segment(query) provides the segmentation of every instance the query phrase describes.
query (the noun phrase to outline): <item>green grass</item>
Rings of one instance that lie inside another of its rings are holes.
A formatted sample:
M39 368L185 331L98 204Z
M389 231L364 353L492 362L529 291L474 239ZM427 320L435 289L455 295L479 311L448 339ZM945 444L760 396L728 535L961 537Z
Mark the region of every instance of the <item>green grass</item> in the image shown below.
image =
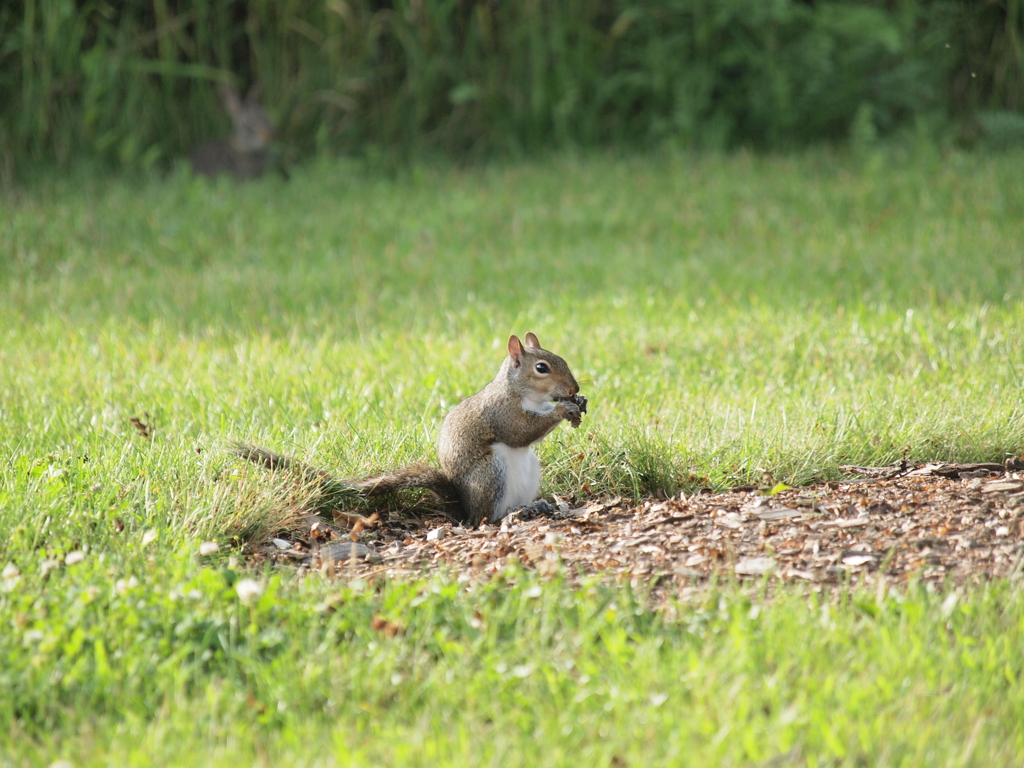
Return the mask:
M1002 584L950 598L911 588L903 596L850 595L836 602L785 590L766 603L728 584L658 610L626 589L538 584L525 574L467 593L449 574L410 585L348 586L282 572L247 573L231 542L270 531L298 500L264 474L248 471L218 449L227 439L246 439L297 454L346 476L428 456L445 410L494 375L508 334L531 330L570 363L592 405L581 430L560 429L541 446L547 492L636 494L761 481L764 470L791 484L838 476L838 465L912 459L1001 459L1024 448L1021 377L1024 372L1024 154L908 156L893 150L870 155L593 157L467 170L425 166L385 179L352 164L327 163L243 187L178 177L130 181L74 177L25 189L3 200L0 233L0 565L14 564L0 584L0 765L45 765L63 755L77 765L265 763L306 764L755 765L782 754L793 765L988 765L1021 762L1023 606L1017 590ZM249 575L267 586L257 603L244 605L231 585ZM219 540L223 551L205 567L195 553L202 540ZM376 615L405 628L395 639L369 628ZM128 422L134 416L155 427L147 441ZM71 552L86 554L80 563L50 567Z
M42 579L34 573L5 594L5 613L21 625L0 635L4 765L42 765L62 755L77 765L298 765L757 765L780 756L782 765L1011 765L1022 757L1024 604L1019 591L1003 584L959 599L912 588L904 595L848 595L837 603L788 592L766 607L728 587L657 612L628 590L591 586L575 592L556 582L541 586L521 573L468 591L449 579L431 579L421 583L341 586L316 578L299 583L284 573L263 578L264 593L245 605L230 586L234 571L200 568L182 551L156 559L142 551L113 567L94 556ZM397 637L371 628L375 617L399 625Z

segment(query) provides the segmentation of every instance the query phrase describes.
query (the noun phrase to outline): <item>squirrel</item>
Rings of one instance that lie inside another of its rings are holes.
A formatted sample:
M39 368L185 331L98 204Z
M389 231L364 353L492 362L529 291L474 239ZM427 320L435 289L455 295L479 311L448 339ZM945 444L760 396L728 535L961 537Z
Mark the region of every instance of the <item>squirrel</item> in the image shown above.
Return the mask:
M360 479L336 479L327 473L290 458L248 444L234 444L230 450L235 455L271 469L289 469L318 482L330 494L354 494L369 497L400 490L421 488L431 490L445 503L451 517L476 526L486 520L494 524L514 510L530 505L536 500L540 484L540 462L532 447L565 420L577 429L588 404L566 362L556 354L541 348L536 334L525 333L525 346L515 334L510 336L507 346L508 354L494 379L484 389L457 404L447 415L442 424L436 448L440 469L424 464L416 464Z

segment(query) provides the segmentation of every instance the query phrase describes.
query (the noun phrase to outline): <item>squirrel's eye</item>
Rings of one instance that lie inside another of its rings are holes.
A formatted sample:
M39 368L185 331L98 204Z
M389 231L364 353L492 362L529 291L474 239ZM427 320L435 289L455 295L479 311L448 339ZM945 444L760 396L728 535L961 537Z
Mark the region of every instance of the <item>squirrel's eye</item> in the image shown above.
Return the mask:
M538 362L535 366L535 371L540 374L548 374L550 371L550 369L546 362Z

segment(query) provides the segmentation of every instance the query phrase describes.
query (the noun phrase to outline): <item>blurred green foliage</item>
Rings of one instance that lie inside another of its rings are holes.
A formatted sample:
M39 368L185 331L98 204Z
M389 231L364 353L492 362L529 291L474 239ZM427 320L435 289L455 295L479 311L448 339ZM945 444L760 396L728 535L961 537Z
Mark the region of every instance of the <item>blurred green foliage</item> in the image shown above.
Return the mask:
M1017 132L1003 130L1024 107L1024 0L661 0L127 0L7 0L0 9L0 175L10 179L22 168L88 158L107 165L144 167L169 164L197 141L229 130L212 85L219 82L259 83L283 145L293 155L324 151L375 156L440 152L457 158L533 154L554 148L617 145L784 149L821 141L868 142L900 130L979 141L991 123L1000 127L998 145Z

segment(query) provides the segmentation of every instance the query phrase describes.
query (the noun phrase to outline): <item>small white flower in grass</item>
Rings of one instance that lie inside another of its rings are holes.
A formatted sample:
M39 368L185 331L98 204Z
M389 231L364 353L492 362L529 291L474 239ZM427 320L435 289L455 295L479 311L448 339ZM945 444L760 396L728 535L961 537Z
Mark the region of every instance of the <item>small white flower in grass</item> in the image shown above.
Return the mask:
M663 693L655 693L650 696L650 702L653 707L658 707L662 705L668 699L668 695Z
M50 466L43 474L43 478L50 480L64 476L68 471L64 468Z
M236 591L240 599L243 603L248 604L257 599L263 592L263 585L252 579L241 579L235 586Z
M200 556L209 556L214 554L219 551L219 544L216 542L201 542L199 549Z
M514 666L511 672L514 677L522 679L532 675L535 666L528 664Z
M119 595L123 595L138 586L139 583L136 577L132 576L127 579L122 578L117 580L115 583L115 590Z
M541 596L543 592L542 587L539 585L532 586L524 592L524 596L528 598L537 598Z
M955 589L947 595L940 606L940 614L944 619L948 619L951 615L956 606L959 599L959 594Z
M77 563L82 561L85 557L85 553L81 551L76 550L68 553L65 557L65 564L70 566Z
M149 529L145 531L142 540L142 546L146 546L154 542L158 537L158 532L154 529Z
M9 563L0 574L0 592L10 592L15 588L20 580L20 572L14 563Z

